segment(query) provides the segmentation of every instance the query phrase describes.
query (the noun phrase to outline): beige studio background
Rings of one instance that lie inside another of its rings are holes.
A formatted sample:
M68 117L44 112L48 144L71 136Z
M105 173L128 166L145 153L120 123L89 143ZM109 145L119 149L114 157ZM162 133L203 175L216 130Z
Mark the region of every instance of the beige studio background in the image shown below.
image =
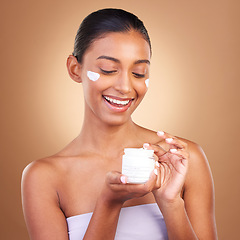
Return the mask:
M89 13L100 8L109 7L119 7L133 12L143 20L150 33L153 47L153 54L151 68L150 88L145 100L134 115L135 122L155 130L163 130L199 143L207 154L215 181L216 199L216 215L219 239L238 239L240 204L240 188L239 129L240 115L239 111L240 41L240 10L238 1L227 0L223 1L165 0L146 1L124 0L81 1L29 0L16 1L10 0L1 2L0 16L1 20L1 56L0 60L1 76L1 135L0 178L1 190L0 239L10 240L15 239L21 240L28 239L21 208L20 191L20 181L23 168L31 161L55 153L76 137L80 130L83 116L83 101L81 87L70 79L65 66L66 58L72 51L75 34L82 19Z

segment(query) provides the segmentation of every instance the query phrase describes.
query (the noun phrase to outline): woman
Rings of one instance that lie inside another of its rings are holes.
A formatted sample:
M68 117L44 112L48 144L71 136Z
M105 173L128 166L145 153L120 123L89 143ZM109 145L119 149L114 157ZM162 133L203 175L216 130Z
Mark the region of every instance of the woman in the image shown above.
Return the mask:
M217 239L214 211L214 194L212 177L207 161L203 152L197 144L171 135L163 131L155 132L139 126L132 121L131 115L142 100L148 88L149 69L151 54L151 46L149 36L143 24L135 15L119 9L104 9L93 13L86 17L79 28L75 41L74 52L67 60L67 67L70 77L75 81L82 84L84 93L85 105L84 121L80 135L61 151L53 156L36 161L27 166L23 173L22 188L23 209L29 234L32 240L49 239L65 240L90 239L190 239ZM155 168L146 184L127 184L127 177L121 174L121 161L124 148L130 147L139 148L143 147L149 149L153 149L157 159Z

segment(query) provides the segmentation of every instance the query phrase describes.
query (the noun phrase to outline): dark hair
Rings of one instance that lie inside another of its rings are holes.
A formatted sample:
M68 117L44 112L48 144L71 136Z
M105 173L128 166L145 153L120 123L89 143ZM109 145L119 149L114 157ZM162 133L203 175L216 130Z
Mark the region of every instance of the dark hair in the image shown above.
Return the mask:
M135 15L124 10L120 9L106 8L108 9L102 9L92 13L85 18L82 22L77 32L75 39L73 55L77 58L78 62L81 63L83 56L86 51L95 40L101 38L106 34L112 32L127 32L133 30L137 31L142 34L143 38L148 42L150 47L151 52L151 44L149 36L147 31L142 21Z

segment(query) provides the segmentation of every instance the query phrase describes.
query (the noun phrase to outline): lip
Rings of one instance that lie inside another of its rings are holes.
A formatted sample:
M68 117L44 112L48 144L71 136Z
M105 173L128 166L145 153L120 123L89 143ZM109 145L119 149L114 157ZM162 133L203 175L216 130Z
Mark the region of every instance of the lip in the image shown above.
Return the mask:
M104 101L107 106L111 111L119 113L127 111L131 105L134 99L135 98L123 98L115 96L107 95L103 95L102 97ZM114 105L112 104L108 101L107 101L105 97L107 97L115 100L122 101L129 101L129 103L125 105L119 106Z

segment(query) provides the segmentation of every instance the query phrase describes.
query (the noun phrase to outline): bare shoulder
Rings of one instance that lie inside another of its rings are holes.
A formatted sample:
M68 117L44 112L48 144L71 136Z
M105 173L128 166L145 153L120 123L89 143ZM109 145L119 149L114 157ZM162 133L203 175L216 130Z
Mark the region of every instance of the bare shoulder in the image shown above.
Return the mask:
M179 139L185 143L186 143L187 149L188 153L189 151L190 157L190 161L195 161L193 162L202 161L207 161L206 156L202 148L199 144L189 140L183 138L177 137Z
M188 165L188 170L184 186L184 190L186 193L186 189L189 192L197 189L200 190L203 188L208 188L208 192L213 192L213 181L211 172L209 164L206 156L201 146L198 144L190 140L170 134L166 133L168 137L173 137L178 139L184 145L185 151L189 152ZM156 143L165 149L168 150L169 146L165 141L165 137L164 139L160 139L158 143Z
M166 132L167 135L175 137L181 141L184 142L187 148L187 150L190 154L190 161L195 163L199 161L207 162L206 156L203 150L200 145L190 140L180 137L167 133ZM156 144L161 146L165 149L168 149L167 144L166 144L164 139L158 137L157 132L149 129L143 128L141 126L141 131L143 132L142 137L143 135L146 140L144 140L152 144Z
M22 176L22 189L23 194L33 193L35 191L40 191L43 193L51 193L56 196L56 190L58 186L59 185L65 170L64 165L66 165L66 161L64 158L57 156L51 156L42 159L36 160L27 165L23 171Z
M199 155L197 154L203 155L201 154L205 155L203 151L203 150L199 144L194 142L190 140L179 137L176 137L187 144L188 149L192 154L196 154Z
M182 138L178 138L182 141L186 143L186 149L189 153L189 168L186 180L186 185L190 185L189 186L193 185L195 181L198 182L198 181L202 182L207 181L207 182L212 184L212 177L210 168L208 160L201 146L198 144L192 141Z
M159 144L161 143L161 139L159 139L159 138L156 131L154 131L150 129L145 128L141 126L138 126L138 138L142 140L142 142L146 143L155 144Z
M189 159L188 170L184 186L184 197L186 208L189 213L198 212L195 216L203 215L205 213L206 217L210 212L212 217L209 223L210 225L215 221L214 218L214 183L211 171L208 160L203 150L200 145L194 142L184 139L180 138L180 140L184 141L187 145L186 149L189 153ZM198 213L199 209L201 209L202 213Z
M48 180L53 179L57 172L56 171L58 167L57 166L56 161L57 161L56 157L49 157L37 160L36 160L27 165L23 171L23 179L27 178L33 180L35 179L33 178L44 179L48 178Z
M67 239L67 228L64 214L61 209L60 204L58 190L61 183L62 173L64 168L61 166L64 161L60 158L56 156L53 156L34 161L27 166L24 170L22 176L22 203L24 215L26 223L31 239L45 239L48 235L47 239Z
M209 173L210 169L208 161L203 149L202 148L200 145L192 141L186 139L180 138L179 139L184 142L185 142L187 147L187 151L189 152L189 163L190 171L193 170L197 170L197 168L204 168L208 171L206 173L210 174ZM196 174L200 171L194 171L195 173L193 174Z

